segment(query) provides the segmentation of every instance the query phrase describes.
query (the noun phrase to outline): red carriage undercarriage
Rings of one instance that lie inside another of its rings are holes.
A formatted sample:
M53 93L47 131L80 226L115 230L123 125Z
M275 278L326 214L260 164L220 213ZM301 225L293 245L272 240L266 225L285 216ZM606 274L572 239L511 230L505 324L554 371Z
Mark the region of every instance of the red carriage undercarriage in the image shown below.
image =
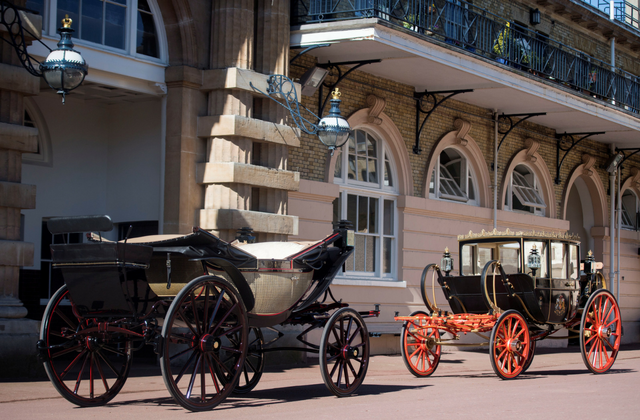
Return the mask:
M421 282L421 294L429 313L421 311L415 312L409 316L396 316L395 320L402 321L401 349L404 362L409 371L419 377L429 376L437 369L441 356L441 347L445 345L470 346L489 345L492 370L503 379L515 378L529 368L534 357L537 341L549 338L565 339L578 338L584 364L592 373L603 373L609 370L616 359L622 336L622 323L619 306L614 296L607 290L602 274L596 271L596 264L590 252L581 266L579 259L579 240L571 235L536 232L488 232L460 236L460 276L450 276L454 262L447 249L440 265L430 264L423 270ZM451 308L451 312L438 309L435 298L435 284L437 280ZM473 344L461 344L456 341L468 333L476 334L485 341ZM570 333L565 337L553 336L563 327ZM427 281L431 272L431 282ZM432 300L427 296L431 292Z

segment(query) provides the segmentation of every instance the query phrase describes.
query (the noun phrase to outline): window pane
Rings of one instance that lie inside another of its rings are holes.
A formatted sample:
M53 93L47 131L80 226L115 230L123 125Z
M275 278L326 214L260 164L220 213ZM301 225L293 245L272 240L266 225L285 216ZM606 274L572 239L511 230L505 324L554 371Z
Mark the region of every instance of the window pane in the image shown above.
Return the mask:
M373 234L378 233L378 228L377 230L378 222L378 198L369 198L369 228L368 232Z
M493 256L493 248L488 248L478 247L478 257L477 262L476 273L481 273L486 263L494 259Z
M106 5L105 28L105 45L107 45L115 48L124 49L125 39L125 21L126 7L108 3Z
M378 179L377 172L378 174L377 163L377 159L368 159L368 171L369 175L368 177L368 181L372 183L378 183Z
M537 208L545 208L546 206L542 198L533 186L534 182L529 180L523 175L515 170L514 170L512 178L513 181L512 190L513 195L519 200L522 205ZM529 179L533 176L530 174Z
M358 163L357 169L358 173L358 181L367 181L367 159L364 157L358 157L357 163Z
M333 216L332 221L336 222L342 219L341 212L341 196L340 196L333 200Z
M366 136L367 138L366 133L363 132L358 130L357 132L356 130L356 152L357 154L362 156L366 156L367 141Z
M569 270L570 278L576 280L580 278L579 271L580 264L579 262L578 249L577 245L570 244L569 247L570 253Z
M474 266L473 261L473 249L474 249L472 245L466 245L462 247L461 256L460 255L462 266L462 273L459 275L471 275L475 274L473 271Z
M352 179L355 180L356 178L356 159L354 155L349 155L348 159L349 161L348 175L348 179Z
M337 178L342 178L342 152L341 150L337 152L337 156L334 171L334 177Z
M137 34L137 38L136 51L137 53L153 57L159 57L158 48L158 42L153 15L149 13L138 11Z
M367 151L368 157L373 158L377 157L377 144L376 140L371 137L372 136L367 135Z
M394 184L393 185L392 173L389 161L387 159L385 162L384 185L392 187Z
M355 248L354 252L355 256L355 262L354 267L355 271L365 271L365 264L366 242L366 236L362 235L355 235Z
M391 262L392 248L393 238L383 238L383 273L391 273Z
M82 5L82 18L80 34L82 39L97 43L102 43L103 23L103 7L104 3L100 0L83 0Z
M348 194L347 201L347 218L353 225L354 229L357 229L357 195Z
M552 278L556 278L563 279L567 278L566 256L565 249L565 244L552 242L551 247Z
M475 192L472 180L473 179L471 173L469 173L468 182L468 188L467 194L470 200L475 200Z
M377 237L367 236L366 239L366 272L375 272L376 250L376 245Z
M520 244L516 242L511 243L499 244L499 258L502 265L506 273L512 273L521 272L520 267Z
M368 198L360 196L358 199L358 219L357 232L368 232Z
M384 220L383 235L394 235L394 201L388 200L384 200Z
M138 9L144 11L151 13L151 10L148 4L147 0L138 0Z

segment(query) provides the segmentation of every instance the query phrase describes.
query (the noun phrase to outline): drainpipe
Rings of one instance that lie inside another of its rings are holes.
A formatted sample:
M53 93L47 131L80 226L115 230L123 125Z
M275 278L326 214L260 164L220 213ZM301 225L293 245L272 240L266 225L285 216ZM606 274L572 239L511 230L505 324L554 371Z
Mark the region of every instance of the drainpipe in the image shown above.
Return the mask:
M615 248L614 250L615 242L615 190L616 182L615 184L617 169L609 175L610 185L610 224L609 228L610 236L610 258L609 262L610 266L609 278L610 286L609 286L611 291L613 289L614 281L614 258ZM612 145L612 153L615 153L615 145Z
M494 215L493 225L494 229L497 229L497 202L498 180L497 181L498 164L498 112L496 108L494 111L494 168L493 201L493 217Z
M615 38L613 35L610 41L610 45L611 57L610 56L611 70L613 72L615 72ZM610 0L610 14L609 19L613 22L615 18L614 4L614 0ZM615 86L614 88L612 102L615 106Z
M620 257L621 249L620 245L621 229L621 195L620 186L622 174L620 169L620 173L617 179L617 237L616 235L617 240L616 271L616 299L619 303L620 283Z
M164 206L165 190L164 192L165 184L165 169L166 147L166 134L167 114L166 110L167 106L167 96L166 94L162 96L161 102L160 143L160 182L159 201L158 234L164 234Z

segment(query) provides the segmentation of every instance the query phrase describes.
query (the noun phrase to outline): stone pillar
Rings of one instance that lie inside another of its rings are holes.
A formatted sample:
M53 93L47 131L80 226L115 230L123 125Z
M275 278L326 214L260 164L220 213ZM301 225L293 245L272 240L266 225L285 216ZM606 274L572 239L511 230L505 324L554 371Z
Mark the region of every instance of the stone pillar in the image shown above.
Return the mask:
M33 265L34 245L21 240L21 209L35 209L36 201L36 186L21 184L22 153L32 153L37 151L37 129L23 126L24 112L24 96L39 94L39 79L33 76L24 69L11 45L3 40L0 43L0 358L3 366L0 366L0 376L5 376L9 372L16 369L16 363L23 363L25 357L35 354L35 343L38 331L38 322L24 319L28 312L18 297L20 267ZM35 28L41 28L41 18L30 14L24 14L25 19L31 18L36 24ZM0 27L0 36L8 38L4 27Z
M286 114L283 108L258 94L249 86L249 81L265 90L268 74L286 74L288 70L289 30L289 2L241 0L214 0L212 11L211 70L205 71L203 89L208 92L208 116L198 119L198 136L207 139L207 162L199 166L198 179L204 186L204 207L200 214L200 226L213 231L225 240L233 240L239 227L252 227L259 241L284 240L291 234L297 234L297 218L287 215L287 191L298 190L299 174L287 171L288 147L299 147L299 141L292 129L284 124Z

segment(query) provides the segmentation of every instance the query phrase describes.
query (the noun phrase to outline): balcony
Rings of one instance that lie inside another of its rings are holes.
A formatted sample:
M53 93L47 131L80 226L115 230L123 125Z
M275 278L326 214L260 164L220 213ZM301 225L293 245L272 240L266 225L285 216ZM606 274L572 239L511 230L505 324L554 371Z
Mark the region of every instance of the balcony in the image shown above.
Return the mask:
M451 49L506 65L517 73L526 74L569 89L578 94L601 101L612 107L634 114L640 110L640 81L638 77L547 37L521 27L486 10L462 1L451 2L444 0L299 0L292 2L292 25L297 25L374 18L393 28L397 28L414 33L419 38L436 40L447 44Z

